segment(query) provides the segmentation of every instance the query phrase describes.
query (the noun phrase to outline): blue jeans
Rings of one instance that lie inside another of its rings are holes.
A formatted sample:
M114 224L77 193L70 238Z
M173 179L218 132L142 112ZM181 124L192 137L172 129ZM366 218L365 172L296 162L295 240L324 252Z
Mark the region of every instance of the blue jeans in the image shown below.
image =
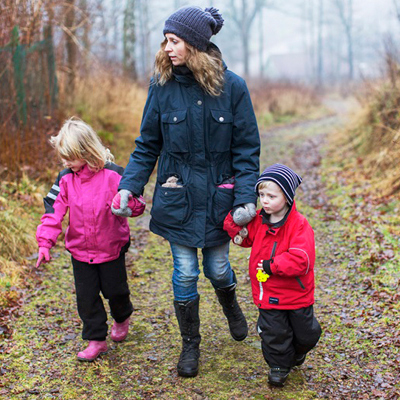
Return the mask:
M186 301L195 299L198 295L197 288L197 283L200 272L198 260L198 253L197 248L170 243L173 259L174 269L172 279L175 301ZM203 260L203 270L204 274L211 282L214 288L223 288L228 287L236 283L235 275L229 263L229 241L227 243L219 246L202 248Z

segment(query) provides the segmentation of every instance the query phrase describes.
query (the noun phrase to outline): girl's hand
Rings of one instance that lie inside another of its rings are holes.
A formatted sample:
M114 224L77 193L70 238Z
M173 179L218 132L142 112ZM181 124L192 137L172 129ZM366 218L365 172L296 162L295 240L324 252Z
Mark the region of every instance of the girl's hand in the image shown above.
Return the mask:
M38 260L36 266L37 269L43 262L43 264L48 262L51 260L50 249L45 247L39 247Z

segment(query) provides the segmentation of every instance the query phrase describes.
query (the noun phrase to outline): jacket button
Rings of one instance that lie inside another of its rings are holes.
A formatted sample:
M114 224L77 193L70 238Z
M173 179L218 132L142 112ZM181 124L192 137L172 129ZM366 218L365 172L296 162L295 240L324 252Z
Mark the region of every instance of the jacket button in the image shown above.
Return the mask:
M219 117L219 121L222 122L224 121L224 118L223 117Z
M198 100L197 103L199 106L202 105L202 101L200 100Z
M90 262L93 262L93 259L90 259Z
M173 120L175 123L177 121L177 117L174 117Z

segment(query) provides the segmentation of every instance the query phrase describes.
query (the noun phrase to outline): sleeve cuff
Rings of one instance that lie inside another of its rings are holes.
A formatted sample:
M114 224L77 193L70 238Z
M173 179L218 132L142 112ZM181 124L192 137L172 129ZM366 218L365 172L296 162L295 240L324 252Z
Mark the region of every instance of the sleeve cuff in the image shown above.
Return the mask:
M267 273L268 275L272 275L271 267L270 264L274 261L272 260L263 260L263 268L266 274Z

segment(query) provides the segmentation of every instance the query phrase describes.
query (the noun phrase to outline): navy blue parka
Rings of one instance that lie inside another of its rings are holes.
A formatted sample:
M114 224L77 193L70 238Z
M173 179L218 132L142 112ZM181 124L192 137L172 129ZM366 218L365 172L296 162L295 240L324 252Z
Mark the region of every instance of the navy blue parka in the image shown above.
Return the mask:
M258 128L249 93L245 81L229 70L225 68L225 82L222 94L215 97L208 95L199 85L192 74L179 74L175 72L172 79L162 86L151 83L143 115L139 136L135 141L136 147L130 158L119 186L119 190L126 189L137 195L141 194L158 160L157 179L152 203L150 227L151 231L163 237L172 243L201 248L220 245L231 239L223 229L224 218L234 206L256 201L254 188L259 172L259 160L260 144ZM178 176L178 184L182 186L174 188L161 186L172 175ZM230 177L235 177L235 184L233 189L217 187Z

